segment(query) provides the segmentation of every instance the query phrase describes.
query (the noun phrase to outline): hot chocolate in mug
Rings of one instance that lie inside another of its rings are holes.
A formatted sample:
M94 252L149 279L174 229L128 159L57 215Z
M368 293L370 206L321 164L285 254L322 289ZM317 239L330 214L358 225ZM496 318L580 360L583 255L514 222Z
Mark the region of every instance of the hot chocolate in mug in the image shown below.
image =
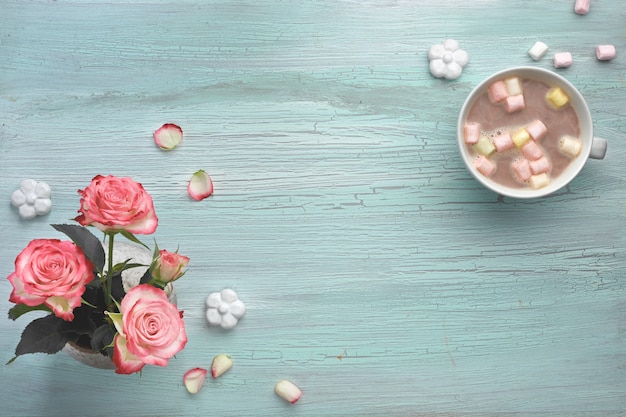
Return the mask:
M493 74L473 89L464 103L459 116L457 128L457 137L460 153L468 169L479 182L496 193L515 198L533 198L545 196L562 188L578 175L589 158L604 159L608 143L603 139L594 137L592 120L589 108L581 93L565 78L549 70L532 67L514 67Z

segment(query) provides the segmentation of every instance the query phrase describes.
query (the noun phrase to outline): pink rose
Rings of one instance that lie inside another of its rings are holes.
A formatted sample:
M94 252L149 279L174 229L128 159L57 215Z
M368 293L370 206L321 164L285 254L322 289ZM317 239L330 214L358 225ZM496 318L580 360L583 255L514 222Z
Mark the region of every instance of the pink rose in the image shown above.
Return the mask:
M10 296L11 302L24 304L28 306L37 306L43 304L51 308L55 315L67 321L72 321L74 317L73 310L81 305L81 297L85 291L85 285L91 282L94 278L94 266L84 254L81 249L72 242L55 239L37 239L30 242L15 259L15 271L8 278L14 288Z
M115 338L114 347L114 362L116 366L116 373L125 374L136 372L142 369L144 364L166 366L170 358L183 349L187 341L184 323L176 306L169 302L164 291L147 284L140 284L129 291L121 301L121 323L115 322L118 333Z
M109 175L105 176L97 175L85 190L77 191L81 196L79 214L75 220L83 226L92 225L105 232L110 231L125 231L138 234L150 234L154 232L158 224L158 219L155 212L151 196L147 193L141 184L134 181L130 178L121 178Z
M183 268L186 267L190 260L188 257L164 250L160 250L159 255L150 268L152 277L163 284L174 281L179 278L184 274Z

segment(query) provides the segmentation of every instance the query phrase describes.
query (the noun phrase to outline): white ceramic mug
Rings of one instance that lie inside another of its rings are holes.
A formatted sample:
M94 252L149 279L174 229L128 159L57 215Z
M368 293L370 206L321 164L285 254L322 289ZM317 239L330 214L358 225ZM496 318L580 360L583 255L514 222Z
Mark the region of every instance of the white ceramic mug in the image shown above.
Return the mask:
M549 70L533 67L515 67L495 73L486 79L473 89L464 103L459 116L457 128L457 139L461 155L468 169L479 182L496 193L515 198L532 198L541 197L553 193L568 184L582 169L588 158L603 159L606 153L607 141L593 136L593 128L591 114L588 106L582 95L571 83L561 76ZM539 81L551 87L560 87L569 97L569 104L577 114L580 126L580 138L582 145L579 155L571 161L567 168L547 185L538 189L534 189L529 187L517 188L510 187L500 184L478 172L474 165L474 158L464 140L464 127L470 110L476 99L486 92L491 84L496 81L505 79L514 76L524 79L531 79Z

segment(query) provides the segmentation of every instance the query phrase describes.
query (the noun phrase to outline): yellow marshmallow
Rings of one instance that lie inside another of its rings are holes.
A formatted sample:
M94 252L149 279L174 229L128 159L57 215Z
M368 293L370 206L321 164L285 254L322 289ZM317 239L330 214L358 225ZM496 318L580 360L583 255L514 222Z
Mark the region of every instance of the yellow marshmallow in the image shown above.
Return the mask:
M526 129L521 129L517 131L512 135L512 139L516 147L520 148L530 140L530 135Z
M491 155L496 149L495 146L490 139L486 136L481 136L477 143L474 146L475 151L482 155L487 156Z
M555 87L550 89L546 95L546 99L551 105L557 109L562 108L568 104L569 98L565 92L559 87Z

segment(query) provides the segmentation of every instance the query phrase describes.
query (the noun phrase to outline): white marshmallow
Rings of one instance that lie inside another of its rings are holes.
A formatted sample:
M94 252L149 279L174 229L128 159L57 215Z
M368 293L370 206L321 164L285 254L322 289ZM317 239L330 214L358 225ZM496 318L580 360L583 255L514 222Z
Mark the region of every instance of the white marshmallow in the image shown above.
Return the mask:
M581 141L577 138L567 135L565 135L560 138L559 143L559 151L563 154L571 158L577 157L580 152L582 145Z
M514 96L523 94L522 93L522 87L520 79L517 77L512 77L505 79L505 82L509 96Z
M532 59L536 61L540 59L545 55L549 48L546 44L540 41L538 41L529 49L528 53Z

